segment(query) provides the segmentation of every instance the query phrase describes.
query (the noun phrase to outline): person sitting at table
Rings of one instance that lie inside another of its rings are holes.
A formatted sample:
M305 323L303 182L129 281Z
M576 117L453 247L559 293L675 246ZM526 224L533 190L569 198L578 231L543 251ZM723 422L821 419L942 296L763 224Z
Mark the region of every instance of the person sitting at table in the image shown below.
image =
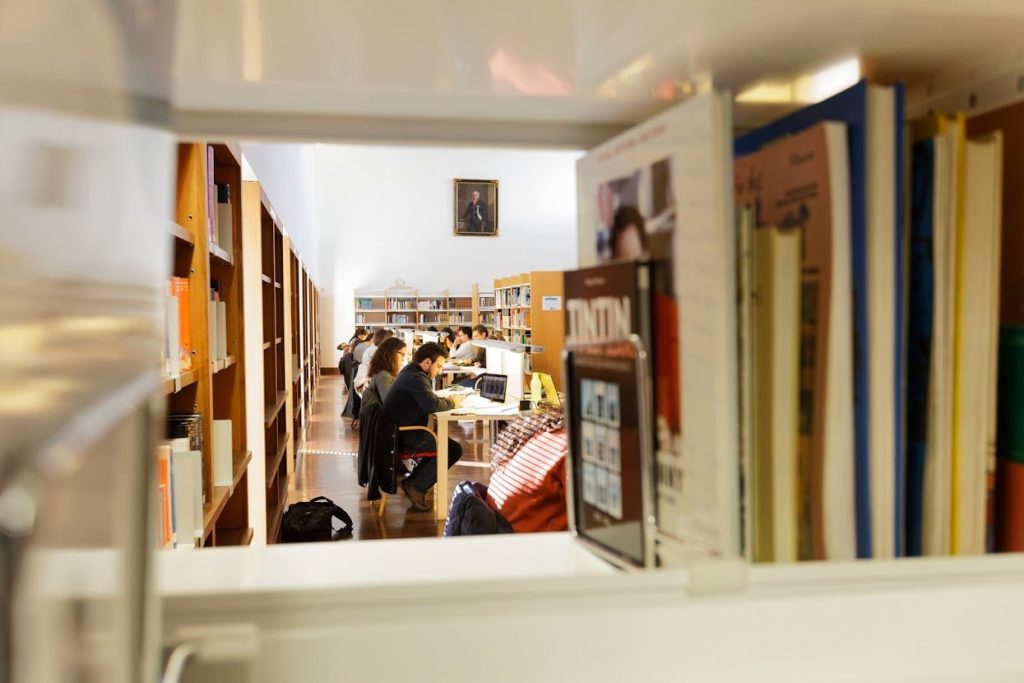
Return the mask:
M489 337L489 331L483 324L478 324L472 328L472 339L475 341L486 341ZM482 346L474 345L474 365L478 367L483 367L486 363L486 348Z
M374 500L379 498L379 492L383 478L388 478L387 470L393 471L394 459L390 449L384 450L376 447L375 441L381 438L380 431L375 424L375 419L382 418L383 404L396 377L400 370L405 353L406 343L401 338L391 337L383 341L369 362L368 381L362 396L359 417L360 427L358 459L358 473L360 485L370 487L369 499Z
M429 342L422 345L413 356L413 360L401 370L391 387L384 402L385 410L391 420L398 426L426 426L430 414L451 410L461 406L462 396L438 397L432 390L432 380L439 375L447 357L445 350L437 343ZM429 511L425 495L437 481L437 467L436 458L422 458L410 476L400 483L414 510ZM421 430L399 432L398 445L399 452L415 455L419 453L436 453L437 444L429 433ZM448 468L461 458L462 449L458 442L448 438ZM447 495L446 491L437 495Z
M445 327L440 330L439 335L439 339L438 341L447 352L451 353L457 334L451 327Z
M474 346L471 341L471 328L467 326L460 326L455 333L455 338L456 346L452 356L452 360L464 361L474 359L475 355Z
M385 340L393 336L393 332L384 328L378 328L373 334L370 345L364 351L362 357L358 359L359 363L353 382L355 388L361 397L368 379L368 375L371 361L379 347Z

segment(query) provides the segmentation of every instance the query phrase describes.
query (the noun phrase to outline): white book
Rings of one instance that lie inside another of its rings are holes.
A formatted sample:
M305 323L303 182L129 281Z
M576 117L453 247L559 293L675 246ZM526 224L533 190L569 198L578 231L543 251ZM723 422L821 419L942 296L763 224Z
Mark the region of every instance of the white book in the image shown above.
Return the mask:
M219 301L215 303L216 313L216 359L221 360L226 359L228 355L227 346L227 303L223 301Z
M211 299L208 306L209 328L208 332L209 338L209 359L212 362L218 359L217 350L218 309L215 301Z
M228 420L213 420L213 458L214 486L230 486L233 482L232 421Z
M738 387L740 403L740 452L742 511L743 554L749 562L754 559L753 462L753 450L754 362L754 346L753 307L754 303L753 264L754 253L753 236L756 219L753 205L737 206L737 237L738 339L739 350Z
M998 341L998 321L1002 170L1002 137L998 132L983 139L968 141L966 149L964 189L964 227L961 258L961 303L959 321L959 355L956 366L960 406L954 413L958 423L956 442L957 452L954 475L954 554L983 554L986 548L986 473L988 457L995 447L996 370Z
M800 229L781 231L771 226L754 231L754 284L756 293L754 311L754 373L755 399L753 409L753 494L755 517L755 559L761 561L794 562L798 560L797 505L797 475L800 398L800 296L802 269Z
M228 255L233 255L233 225L232 204L228 203L217 203L217 227L218 231L217 244L226 251Z
M191 453L188 449L188 439L176 439L170 442L172 451L171 465L174 524L174 539L175 547L192 547L196 545L194 534L196 523L195 500L197 496L201 496L201 489L197 492L195 488ZM201 509L198 523L202 524Z
M176 296L170 295L165 298L165 343L163 355L165 356L165 371L167 377L178 377L181 373L180 328L180 319L179 302Z
M895 393L897 350L894 324L897 296L903 296L896 288L896 237L897 233L896 200L896 97L891 87L871 86L868 90L868 127L867 245L869 397L869 451L872 557L877 559L892 558L896 552L896 409Z

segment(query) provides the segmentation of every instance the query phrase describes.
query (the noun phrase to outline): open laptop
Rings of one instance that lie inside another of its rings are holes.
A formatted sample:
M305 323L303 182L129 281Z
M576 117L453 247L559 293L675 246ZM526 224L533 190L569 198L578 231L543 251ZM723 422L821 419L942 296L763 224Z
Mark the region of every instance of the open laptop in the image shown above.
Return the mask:
M506 400L508 381L508 376L501 374L486 373L480 376L476 382L476 392L468 396L462 404L461 409L475 409L492 407L504 404Z

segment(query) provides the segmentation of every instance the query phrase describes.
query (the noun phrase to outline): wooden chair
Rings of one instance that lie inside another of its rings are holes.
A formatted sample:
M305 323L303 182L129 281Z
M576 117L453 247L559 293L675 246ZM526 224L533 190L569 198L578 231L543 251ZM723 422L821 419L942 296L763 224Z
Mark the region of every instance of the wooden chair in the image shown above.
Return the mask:
M398 429L399 432L420 431L424 431L430 434L434 439L435 445L437 442L437 435L435 431L427 427L419 426L405 426ZM388 497L387 493L382 490L377 515L379 519L383 518ZM415 457L420 458L425 458L436 457L436 451L416 452ZM400 460L412 457L412 454L406 453L396 452L396 459Z

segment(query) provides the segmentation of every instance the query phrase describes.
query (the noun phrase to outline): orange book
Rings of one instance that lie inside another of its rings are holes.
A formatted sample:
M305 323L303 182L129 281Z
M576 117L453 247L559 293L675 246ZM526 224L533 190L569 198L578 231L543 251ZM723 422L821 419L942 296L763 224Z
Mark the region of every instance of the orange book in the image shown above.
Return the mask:
M158 449L157 477L160 512L160 531L159 538L162 547L166 547L173 542L173 521L170 490L171 486L170 477L170 447L162 444Z
M172 277L172 294L179 300L179 326L180 370L184 372L192 369L192 352L189 295L189 283L188 278Z

